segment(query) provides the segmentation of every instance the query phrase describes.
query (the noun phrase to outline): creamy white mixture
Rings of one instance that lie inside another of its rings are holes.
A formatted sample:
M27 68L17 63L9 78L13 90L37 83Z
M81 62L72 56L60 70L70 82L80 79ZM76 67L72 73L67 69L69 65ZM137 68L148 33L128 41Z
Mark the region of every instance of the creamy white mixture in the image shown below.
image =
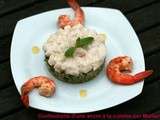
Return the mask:
M59 72L63 71L67 74L75 75L79 75L81 73L86 73L92 70L95 70L100 67L103 63L105 58L106 52L105 40L106 38L104 34L99 34L92 30L88 29L83 26L79 24L73 27L67 26L63 29L59 29L56 33L52 34L44 45L43 47L45 52L45 54L48 58L49 57L48 63L52 66L53 66L56 71ZM93 42L87 47L89 48L77 48L74 54L74 57L72 58L68 58L64 55L66 50L71 47L74 47L77 39L79 37L89 37L89 36L94 38Z

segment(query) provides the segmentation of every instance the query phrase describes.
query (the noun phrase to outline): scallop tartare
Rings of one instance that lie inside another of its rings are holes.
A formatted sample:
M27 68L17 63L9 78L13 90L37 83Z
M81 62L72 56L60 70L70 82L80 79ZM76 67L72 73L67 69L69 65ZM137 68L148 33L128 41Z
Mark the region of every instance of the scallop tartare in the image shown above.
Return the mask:
M67 82L74 83L80 83L88 81L94 78L102 70L104 63L106 54L106 50L105 41L106 38L104 34L99 34L96 32L90 29L85 28L82 24L78 24L74 26L73 27L67 26L63 29L60 28L59 30L50 36L46 43L44 43L43 50L44 48L46 60L45 58L45 60L49 66L49 67L52 71L54 76L60 80ZM79 42L79 45L76 44ZM88 41L91 40L93 41Z

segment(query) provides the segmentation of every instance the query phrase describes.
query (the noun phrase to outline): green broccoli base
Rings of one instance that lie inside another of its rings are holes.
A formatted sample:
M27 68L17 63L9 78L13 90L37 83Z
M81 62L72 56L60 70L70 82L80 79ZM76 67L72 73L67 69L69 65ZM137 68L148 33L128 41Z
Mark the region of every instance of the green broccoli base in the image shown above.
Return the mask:
M48 60L46 57L45 62L46 62L49 69L53 75L53 76L59 80L69 83L75 84L79 83L83 83L91 80L97 76L102 70L104 65L104 63L97 69L96 70L92 70L87 73L82 73L78 76L76 76L63 73L65 72L60 73L56 71L55 70L53 67L48 64Z

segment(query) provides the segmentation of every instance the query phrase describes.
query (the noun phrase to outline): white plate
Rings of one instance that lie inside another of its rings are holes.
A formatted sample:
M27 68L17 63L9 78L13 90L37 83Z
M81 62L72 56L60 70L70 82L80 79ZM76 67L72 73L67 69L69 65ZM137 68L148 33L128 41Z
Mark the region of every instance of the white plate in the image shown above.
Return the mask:
M79 113L90 112L105 109L119 104L129 100L141 93L143 86L143 82L128 86L119 85L113 83L108 80L103 70L95 79L89 82L75 85L66 83L60 81L55 79L56 85L56 91L55 95L50 98L43 97L38 94L37 90L33 90L29 95L30 101L30 106L35 108L48 111L66 113ZM11 66L12 72L16 86L19 92L22 85L25 81L34 76L41 75L45 75L49 77L54 79L48 70L45 64L44 59L44 53L42 49L39 54L32 54L31 50L33 46L37 46L41 49L43 44L47 39L51 33L55 32L58 28L56 23L59 15L66 13L73 16L73 11L69 8L64 9L54 10L29 17L19 21L16 26L13 37L11 49ZM144 60L142 49L136 34L130 24L124 16L119 10L112 9L88 7L83 7L86 17L85 26L94 29L98 32L106 33L108 38L107 44L107 57L106 62L107 62L116 56L123 55L127 55L132 57L134 61L134 66L133 73L136 73L145 69ZM85 89L87 92L87 96L82 98L79 94L80 89Z

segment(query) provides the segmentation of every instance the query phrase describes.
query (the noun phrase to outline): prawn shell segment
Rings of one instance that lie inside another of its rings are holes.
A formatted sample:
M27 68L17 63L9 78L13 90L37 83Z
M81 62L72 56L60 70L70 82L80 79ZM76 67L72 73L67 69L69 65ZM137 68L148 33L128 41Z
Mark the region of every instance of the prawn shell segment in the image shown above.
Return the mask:
M112 82L125 85L130 85L141 81L145 78L146 78L152 74L153 72L152 70L148 70L146 71L140 72L134 75L129 74L132 70L133 62L131 58L127 56L119 56L121 57L117 57L111 60L108 64L106 68L106 73L108 77Z
M36 76L38 77L34 77L30 79L23 84L21 88L21 98L22 102L24 105L24 106L28 108L29 106L29 96L28 96L31 91L35 88L37 88L39 90L39 94L45 97L48 97L53 95L55 91L55 85L54 81L48 78L49 77L41 76Z
M63 28L68 25L71 26L73 26L79 24L83 24L84 23L84 19L85 19L83 10L82 10L77 1L78 0L67 0L67 2L70 6L75 12L75 18L72 20L70 19L68 15L63 15L59 16L58 21L58 23L59 27Z

